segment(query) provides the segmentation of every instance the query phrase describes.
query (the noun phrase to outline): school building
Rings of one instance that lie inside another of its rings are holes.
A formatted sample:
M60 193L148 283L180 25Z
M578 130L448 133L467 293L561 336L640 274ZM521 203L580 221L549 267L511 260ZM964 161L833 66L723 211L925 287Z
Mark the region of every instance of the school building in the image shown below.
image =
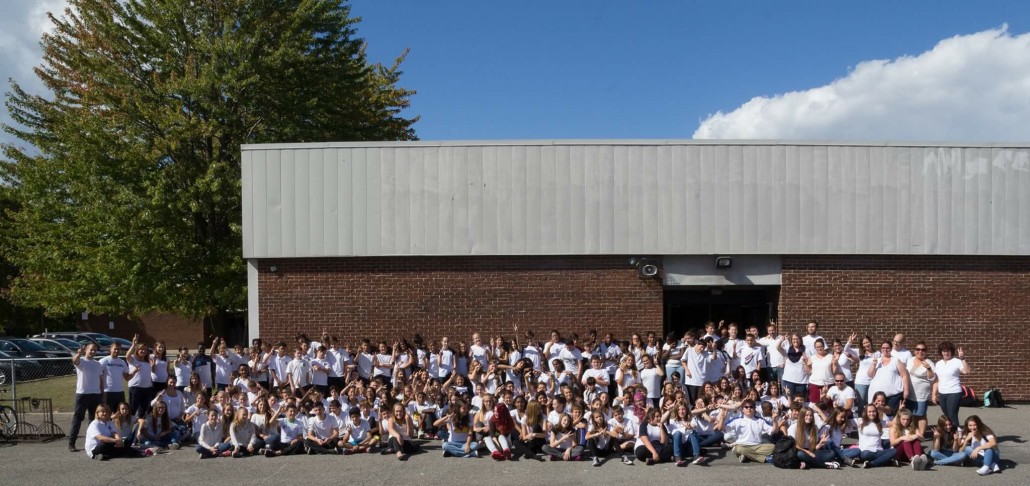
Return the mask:
M551 328L583 334L592 328L626 340L633 332L679 332L721 319L762 327L774 316L785 330L801 332L806 321L818 320L823 337L844 337L854 331L879 341L905 331L909 347L922 338L933 348L944 338L964 347L974 373L966 381L978 390L999 387L1008 399L1030 400L1030 179L1030 144L828 143L774 141L548 140L542 141L405 142L244 145L242 151L244 257L248 263L248 328L251 338L290 339L299 332L390 340L404 335L467 340L473 331L511 336L514 325L543 337Z

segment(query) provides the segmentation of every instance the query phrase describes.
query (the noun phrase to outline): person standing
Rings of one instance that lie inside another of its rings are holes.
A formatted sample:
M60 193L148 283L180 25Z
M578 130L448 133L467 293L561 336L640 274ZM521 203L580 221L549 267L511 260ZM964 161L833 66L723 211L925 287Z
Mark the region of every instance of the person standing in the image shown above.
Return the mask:
M104 367L93 359L96 352L96 345L91 343L84 347L80 347L72 358L72 363L76 370L76 391L73 416L69 433L69 451L78 452L75 443L79 433L83 419L88 415L90 424L94 421L96 416L96 410L102 403Z
M109 410L117 410L119 404L125 401L125 382L129 377L128 366L124 359L120 357L121 351L121 345L116 342L112 342L110 349L110 355L99 360L99 362L102 365L104 374L103 403L106 404Z
M934 404L939 404L944 415L954 424L962 424L957 417L963 393L961 379L961 375L970 373L970 367L964 359L964 352L961 347L957 348L949 341L942 341L937 348L941 359L935 363L934 368L937 380L933 385L931 399Z
M823 340L824 344L826 341L817 333L818 327L818 323L814 320L807 323L806 328L807 334L802 337L802 343L805 347L805 351L808 357L814 356L816 352L814 344L817 340Z
M145 416L151 409L150 405L153 395L152 363L146 345L139 343L138 334L132 339L132 345L127 353L126 359L129 366L129 379L128 384L129 390L129 403L132 414L139 417Z
M781 383L784 369L784 358L783 354L774 350L774 346L783 346L783 340L781 335L777 333L777 329L775 320L770 320L767 329L767 335L757 341L766 349L764 354L768 360L768 366L764 368L766 381Z

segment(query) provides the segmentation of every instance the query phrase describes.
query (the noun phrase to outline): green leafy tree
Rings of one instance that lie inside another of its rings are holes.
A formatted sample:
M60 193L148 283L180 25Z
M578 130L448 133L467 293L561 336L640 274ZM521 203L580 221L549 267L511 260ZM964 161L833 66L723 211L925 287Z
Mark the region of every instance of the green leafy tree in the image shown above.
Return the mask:
M6 258L19 269L9 288L16 303L46 309L51 316L83 311L136 315L157 309L192 316L212 316L245 308L245 263L242 259L240 144L253 143L414 139L413 119L401 116L414 92L398 86L402 55L389 67L369 62L347 5L335 0L74 0L63 15L51 17L57 27L42 38L43 62L35 71L49 91L45 97L28 94L12 79L6 105L16 124L3 127L21 142L5 145L0 175L11 189L16 209L9 212Z

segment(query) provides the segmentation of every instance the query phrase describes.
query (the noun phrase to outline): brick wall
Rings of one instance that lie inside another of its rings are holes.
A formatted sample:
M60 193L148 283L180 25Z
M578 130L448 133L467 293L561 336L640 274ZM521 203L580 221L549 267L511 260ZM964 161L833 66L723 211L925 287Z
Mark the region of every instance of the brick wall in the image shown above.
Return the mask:
M160 313L149 313L139 317L115 316L89 314L86 320L78 320L77 328L82 331L98 332L113 336L131 340L134 334L139 334L142 341L148 343L153 343L157 341L164 341L168 349L176 349L180 346L187 346L192 349L196 347L197 343L205 340L205 327L202 319L192 319L174 314ZM110 322L114 322L114 329L110 328Z
M641 279L623 256L614 257L389 257L263 260L259 265L259 297L261 338L291 340L300 331L314 338L325 328L342 339L358 337L388 340L417 333L428 339L447 335L453 340L469 340L472 332L512 334L512 325L518 323L520 332L532 329L540 339L553 328L582 334L591 329L614 332L618 338L628 339L629 333L662 329L663 298L660 280Z
M842 337L853 331L870 335L877 342L892 338L894 331L904 331L909 349L921 338L935 351L938 342L947 339L964 348L972 373L963 380L979 392L994 387L1001 388L1006 399L1030 400L1030 257L867 257L845 256L790 256L783 259L783 274L779 305L779 319L791 329L802 332L807 320L814 319L820 322L820 334L826 337Z

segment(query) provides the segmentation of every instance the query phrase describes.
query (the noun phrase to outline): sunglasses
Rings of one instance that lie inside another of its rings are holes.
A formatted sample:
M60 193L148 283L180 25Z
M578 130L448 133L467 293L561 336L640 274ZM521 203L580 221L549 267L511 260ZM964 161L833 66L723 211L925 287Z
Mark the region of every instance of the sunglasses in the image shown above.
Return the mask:
M847 381L843 380L835 380L835 383L844 383Z
M914 350L918 352L924 352L928 349L924 348L915 348Z
M752 405L746 405L741 408L745 409L752 409L756 408Z

